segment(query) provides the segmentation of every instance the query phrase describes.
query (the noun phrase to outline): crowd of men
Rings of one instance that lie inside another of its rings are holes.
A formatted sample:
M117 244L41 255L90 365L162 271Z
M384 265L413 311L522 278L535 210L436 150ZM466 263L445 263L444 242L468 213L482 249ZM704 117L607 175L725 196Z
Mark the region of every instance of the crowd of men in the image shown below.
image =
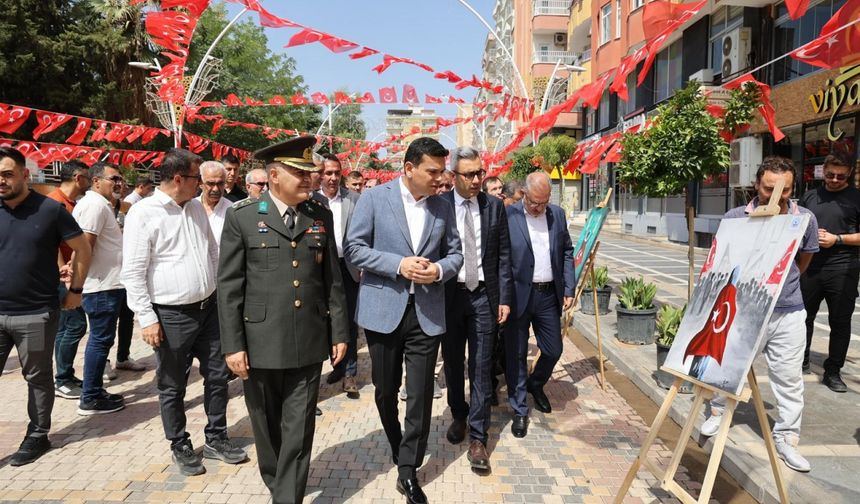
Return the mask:
M438 356L441 352L451 417L445 437L452 444L468 441L467 459L476 471L489 471L490 407L498 404L499 374L505 377L514 437L527 437L530 406L549 414L553 407L544 389L562 352L561 314L572 305L575 286L572 244L564 210L550 203L551 183L545 172L533 172L523 182L488 177L478 152L466 146L449 151L432 138L418 138L407 147L401 177L381 185L357 171L345 173L337 155L315 156L313 137L299 137L254 153L266 166L242 174L236 157L209 162L183 149L170 149L159 167L160 182L140 177L130 191L116 165L69 162L62 167L60 187L46 197L29 188L24 156L12 148L0 148L0 348L0 366L15 346L29 390L27 434L10 463L16 466L31 463L47 451L54 396L78 401L79 415L111 414L124 409L124 398L104 388L117 371L143 371L145 366L129 357L134 316L138 320L144 341L153 348L161 419L173 460L183 475L198 475L206 470L186 431L185 393L194 358L199 362L207 421L202 457L237 464L248 458L227 436L228 381L241 377L262 477L276 503L302 501L309 471L322 361L329 359L333 369L325 381L339 383L349 398L359 398L358 363L359 334L363 332L371 362L374 398L398 475L395 487L412 503L427 502L416 475L427 448ZM803 404L801 369L807 370L814 317L822 298L828 302L832 334L823 382L837 393L846 391L840 376L850 336L850 319L857 293L860 198L850 183L851 167L832 156L825 162L825 186L803 196L800 207L789 200L795 172L789 160L768 158L758 172L759 197L769 198L775 178L783 178L788 188L781 201L784 212L813 212L813 220L771 321L767 352L780 418L774 431L780 456L795 470L808 470L808 464L796 450ZM702 432L715 434L722 406L716 398ZM533 332L541 354L530 373L527 358L529 334ZM72 363L89 326L81 376L76 374ZM398 420L399 399L405 401L405 426ZM758 201L726 215L740 218ZM108 356L115 341L118 347L114 366Z

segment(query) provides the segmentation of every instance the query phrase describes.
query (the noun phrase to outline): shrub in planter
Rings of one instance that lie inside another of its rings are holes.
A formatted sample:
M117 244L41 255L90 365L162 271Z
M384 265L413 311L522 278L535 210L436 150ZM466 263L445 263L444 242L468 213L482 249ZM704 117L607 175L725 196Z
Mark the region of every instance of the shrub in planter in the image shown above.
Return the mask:
M618 296L619 303L616 308L617 320L617 339L625 343L636 344L651 344L655 342L656 314L657 310L653 303L656 292L656 286L653 282L647 284L641 276L637 278L625 278L619 288L620 292Z
M673 343L686 307L680 308L671 305L665 304L661 306L656 319L657 338L656 340L657 354L657 368L655 377L659 385L664 388L668 389L674 381L674 376L660 369L664 364L670 348Z
M609 310L609 304L612 291L612 288L607 285L608 281L608 268L605 266L601 266L594 269L595 279L594 285L590 274L586 278L586 287L582 292L580 300L582 314L595 315L593 296L592 292L596 289L597 293L598 310L600 314L606 314Z

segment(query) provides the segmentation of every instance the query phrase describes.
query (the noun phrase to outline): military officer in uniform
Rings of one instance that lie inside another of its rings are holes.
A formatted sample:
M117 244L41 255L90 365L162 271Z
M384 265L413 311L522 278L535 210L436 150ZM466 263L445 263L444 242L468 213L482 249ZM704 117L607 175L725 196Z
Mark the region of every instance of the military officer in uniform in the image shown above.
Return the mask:
M257 200L246 199L235 203L227 212L222 236L218 283L218 303L222 346L229 368L244 381L245 398L254 434L261 475L276 504L302 502L308 476L322 363L327 357L336 365L345 355L349 331L347 313L331 212L314 200L309 200L311 172L319 169L312 162L311 149L316 139L308 136L296 138L258 151L255 156L267 163L270 189Z

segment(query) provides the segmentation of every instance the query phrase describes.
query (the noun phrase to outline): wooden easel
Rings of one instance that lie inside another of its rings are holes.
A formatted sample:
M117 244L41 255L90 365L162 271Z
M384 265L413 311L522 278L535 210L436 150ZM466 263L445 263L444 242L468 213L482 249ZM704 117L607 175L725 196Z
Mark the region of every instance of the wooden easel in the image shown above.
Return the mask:
M676 377L663 402L652 424L638 456L629 470L614 501L615 504L621 504L640 468L644 468L660 480L660 487L669 492L685 504L698 503L705 503L709 501L727 439L729 430L734 413L739 402L747 402L751 397L763 436L781 503L790 504L788 492L781 474L781 470L764 405L754 371L751 367L747 374L748 386L740 395L729 394L709 384L702 382L677 371L663 367L662 370ZM716 393L727 397L726 409L722 416L718 433L716 435L698 500L694 498L673 479L675 475L701 409L706 399L712 398ZM693 383L695 396L689 415L684 425L668 466L665 471L646 458L668 414L680 387L685 380ZM754 212L750 213L750 217L772 216L780 213L779 200L784 184L781 179L774 188L769 204L765 206L759 206Z

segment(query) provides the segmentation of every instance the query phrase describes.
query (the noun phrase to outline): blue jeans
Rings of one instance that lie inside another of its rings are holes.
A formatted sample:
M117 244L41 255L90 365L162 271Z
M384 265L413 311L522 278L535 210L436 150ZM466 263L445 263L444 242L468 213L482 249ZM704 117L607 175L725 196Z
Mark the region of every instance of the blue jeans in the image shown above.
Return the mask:
M79 343L85 334L87 329L86 313L81 307L70 310L60 310L58 328L55 341L54 352L56 363L55 384L59 386L70 382L74 377L73 363L76 356ZM59 287L59 295L61 303L66 293L65 285L61 283Z
M81 402L92 400L98 397L104 392L103 383L103 376L108 356L116 335L118 316L125 292L123 288L82 295L82 306L89 319L90 333L85 352L84 361L84 373Z

